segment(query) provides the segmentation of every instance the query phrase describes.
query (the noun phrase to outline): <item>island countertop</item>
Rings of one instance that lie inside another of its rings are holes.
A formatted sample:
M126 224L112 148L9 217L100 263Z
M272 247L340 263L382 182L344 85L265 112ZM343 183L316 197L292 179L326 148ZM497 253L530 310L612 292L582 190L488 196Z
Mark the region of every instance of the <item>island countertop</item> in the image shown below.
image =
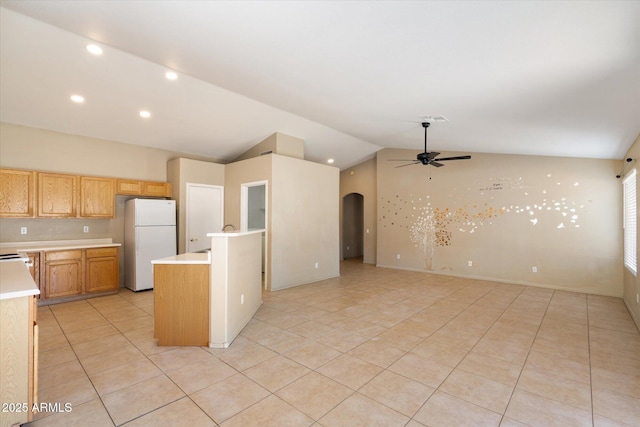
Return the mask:
M40 292L23 260L13 260L0 263L0 300L8 299L40 294Z
M205 253L185 253L177 255L159 259L153 260L150 262L153 264L211 264L211 252L207 252Z
M16 242L4 242L0 243L0 252L32 252L61 250L82 249L98 247L120 247L121 243L113 243L111 238L104 238L100 239L86 239L70 240L48 241Z

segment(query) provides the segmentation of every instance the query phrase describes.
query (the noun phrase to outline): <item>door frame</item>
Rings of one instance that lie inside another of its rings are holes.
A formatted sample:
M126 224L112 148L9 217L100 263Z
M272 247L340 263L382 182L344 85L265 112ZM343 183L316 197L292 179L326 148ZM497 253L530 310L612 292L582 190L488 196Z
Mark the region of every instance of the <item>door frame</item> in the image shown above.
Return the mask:
M191 188L196 187L201 187L217 189L221 190L221 196L220 213L221 223L224 224L224 186L207 184L193 183L187 182L185 185L186 192L185 203L185 237L184 235L185 251L188 252L189 250L189 237L190 233L189 214L190 210L189 209L190 192ZM218 231L212 230L211 232L220 232Z
M264 282L263 286L265 290L270 290L269 277L269 268L270 264L269 247L269 234L268 230L269 226L269 180L261 180L241 184L240 222L240 230L244 232L248 231L248 191L250 187L265 186L265 217L264 240L264 254L265 261Z

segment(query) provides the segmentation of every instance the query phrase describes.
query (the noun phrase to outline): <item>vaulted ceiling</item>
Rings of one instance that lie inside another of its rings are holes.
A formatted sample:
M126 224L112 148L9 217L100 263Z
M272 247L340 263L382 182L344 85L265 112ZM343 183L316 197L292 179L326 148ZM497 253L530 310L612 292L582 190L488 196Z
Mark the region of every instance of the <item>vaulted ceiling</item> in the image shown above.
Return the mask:
M604 158L621 158L640 133L640 1L357 1L353 2L331 1L28 1L0 0L0 121L181 152L229 161L276 131L304 139L308 160L323 162L332 157L342 170L374 155L381 147L422 149L424 116L444 116L448 121L435 123L429 129L429 147L440 152L477 152ZM84 48L92 42L102 48L103 54L95 57ZM83 95L85 102L77 105L68 99L73 94ZM165 79L165 71L176 71L177 80ZM137 113L147 109L152 116L144 120Z

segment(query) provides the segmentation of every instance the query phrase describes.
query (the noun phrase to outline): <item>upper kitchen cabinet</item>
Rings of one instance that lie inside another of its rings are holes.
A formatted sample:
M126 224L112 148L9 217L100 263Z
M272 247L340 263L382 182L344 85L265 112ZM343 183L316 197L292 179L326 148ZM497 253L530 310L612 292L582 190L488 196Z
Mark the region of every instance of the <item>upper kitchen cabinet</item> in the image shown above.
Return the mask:
M77 217L77 197L76 199L78 177L74 175L52 173L38 172L38 191L37 216L42 217Z
M0 169L0 217L34 217L35 186L35 172L31 171L7 169Z
M143 196L156 197L172 197L171 185L170 183L162 182L138 181L136 180L118 179L116 186L116 194L121 195Z
M90 177L82 176L80 179L80 216L88 218L113 218L115 215L115 186L116 182L113 178Z

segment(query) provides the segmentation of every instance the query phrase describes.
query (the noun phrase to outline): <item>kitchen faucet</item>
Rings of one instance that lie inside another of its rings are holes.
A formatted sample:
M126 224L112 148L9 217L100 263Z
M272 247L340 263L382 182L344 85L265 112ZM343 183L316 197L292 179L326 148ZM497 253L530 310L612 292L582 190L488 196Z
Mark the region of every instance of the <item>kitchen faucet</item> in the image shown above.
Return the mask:
M222 232L226 232L225 231L227 227L231 227L232 229L232 231L236 231L236 229L234 225L232 224L228 224L224 225L224 226L222 230Z

